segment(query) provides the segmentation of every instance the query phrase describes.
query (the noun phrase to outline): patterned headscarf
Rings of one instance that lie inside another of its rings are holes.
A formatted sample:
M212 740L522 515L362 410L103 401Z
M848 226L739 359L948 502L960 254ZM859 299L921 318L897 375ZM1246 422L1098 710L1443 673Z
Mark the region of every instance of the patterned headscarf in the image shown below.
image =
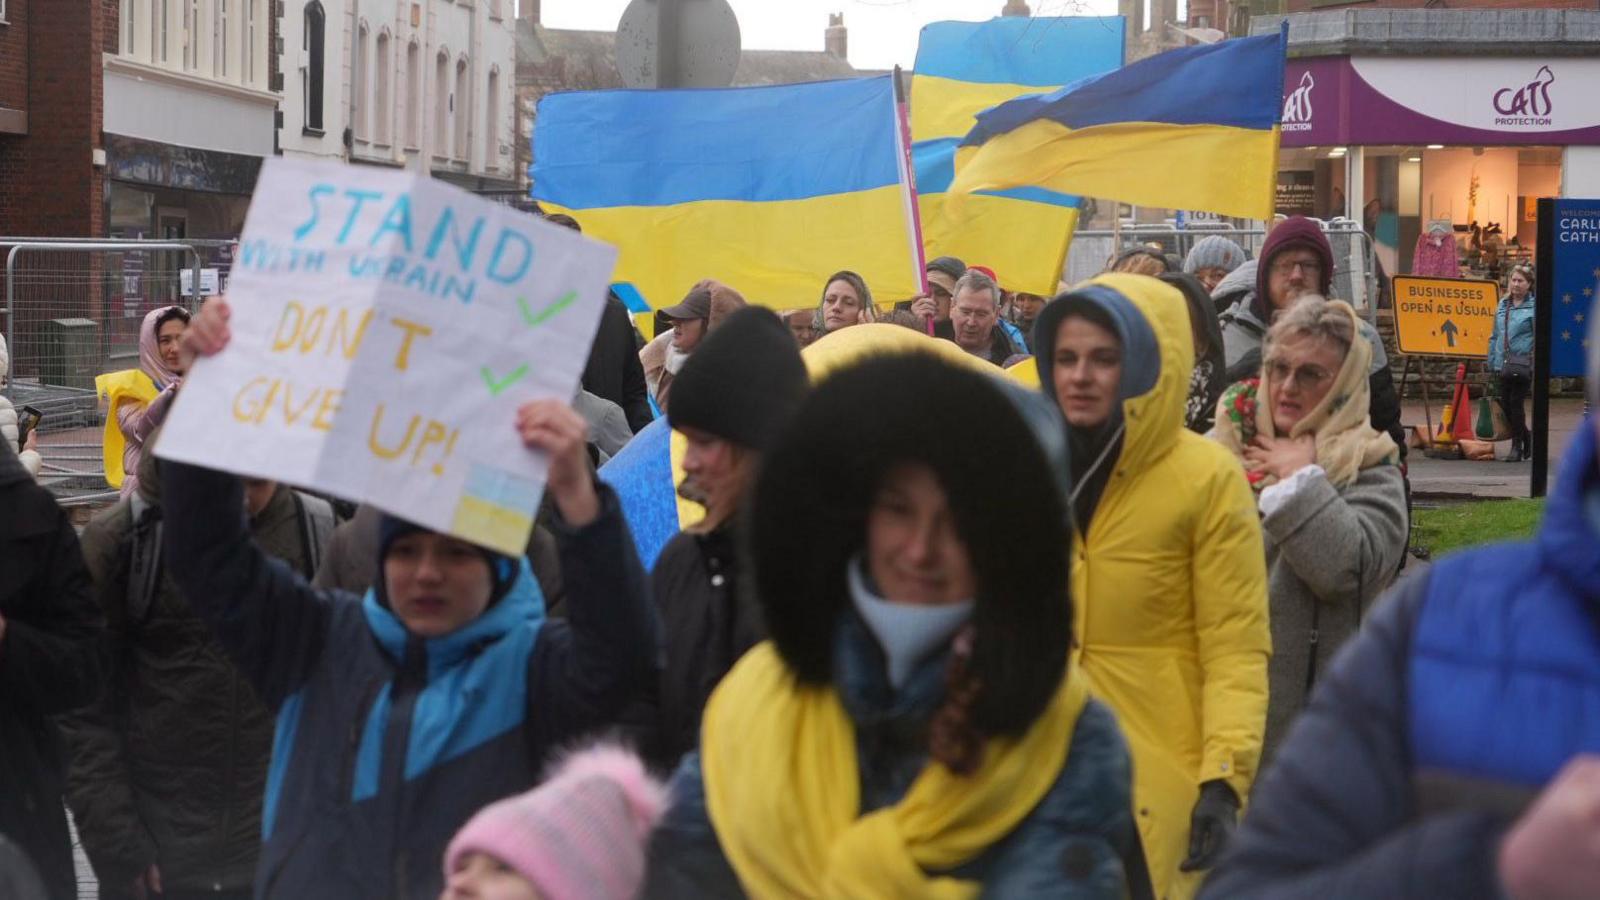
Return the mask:
M1369 370L1373 347L1362 335L1355 311L1343 301L1323 301L1352 318L1353 340L1330 390L1320 403L1296 424L1287 436L1278 434L1272 420L1270 405L1258 399L1271 395L1271 369L1264 357L1261 377L1234 384L1221 395L1211 436L1241 459L1252 488L1258 493L1278 480L1258 463L1245 459L1244 451L1258 435L1296 438L1310 433L1315 438L1317 462L1335 487L1340 489L1354 482L1362 470L1384 464L1398 464L1399 450L1390 435L1371 427Z

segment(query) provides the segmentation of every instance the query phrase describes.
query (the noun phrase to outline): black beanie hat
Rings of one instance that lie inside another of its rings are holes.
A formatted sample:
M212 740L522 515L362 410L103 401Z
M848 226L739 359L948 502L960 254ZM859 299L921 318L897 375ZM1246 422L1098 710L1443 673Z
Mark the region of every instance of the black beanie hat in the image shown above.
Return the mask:
M828 684L833 680L836 628L851 603L846 580L847 566L866 549L866 524L873 499L891 467L919 461L937 473L977 579L971 671L981 688L972 708L973 723L990 735L1021 733L1043 711L1064 673L1072 638L1064 426L1059 413L1043 396L924 353L908 352L868 359L832 374L813 390L782 437L766 454L753 496L748 540L755 586L769 634L790 671L804 684Z
M373 583L377 601L385 608L389 608L386 580L383 573L383 564L395 540L408 534L422 532L434 533L432 529L386 513L380 519L377 561L378 571ZM473 543L488 564L492 583L490 602L490 607L503 598L517 578L520 568L518 561Z
M673 382L671 407L668 417L673 428L691 427L758 451L767 449L803 399L808 385L808 376L792 333L777 315L766 308L748 307L731 314L690 356Z

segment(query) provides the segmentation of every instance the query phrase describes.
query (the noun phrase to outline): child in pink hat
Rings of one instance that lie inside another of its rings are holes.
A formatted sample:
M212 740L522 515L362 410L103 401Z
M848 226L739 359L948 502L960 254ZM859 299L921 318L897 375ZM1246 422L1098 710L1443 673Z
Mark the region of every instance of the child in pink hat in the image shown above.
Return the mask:
M446 851L444 900L632 900L643 882L648 837L665 809L666 789L646 773L638 757L623 748L601 745L566 758L552 777L531 791L484 807L458 832Z

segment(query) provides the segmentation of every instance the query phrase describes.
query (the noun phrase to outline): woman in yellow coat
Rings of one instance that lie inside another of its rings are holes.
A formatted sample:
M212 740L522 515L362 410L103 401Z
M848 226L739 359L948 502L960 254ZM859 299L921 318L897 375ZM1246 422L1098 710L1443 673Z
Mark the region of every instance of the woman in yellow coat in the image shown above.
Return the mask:
M1073 575L1078 661L1094 692L1114 709L1130 742L1134 761L1134 811L1156 898L1190 898L1227 841L1252 782L1262 745L1268 697L1269 621L1263 541L1250 490L1235 461L1225 450L1184 428L1183 412L1193 360L1187 304L1177 289L1150 277L1114 274L1099 277L1057 297L1041 312L1034 330L1041 387L1060 407L1070 426L1074 529Z

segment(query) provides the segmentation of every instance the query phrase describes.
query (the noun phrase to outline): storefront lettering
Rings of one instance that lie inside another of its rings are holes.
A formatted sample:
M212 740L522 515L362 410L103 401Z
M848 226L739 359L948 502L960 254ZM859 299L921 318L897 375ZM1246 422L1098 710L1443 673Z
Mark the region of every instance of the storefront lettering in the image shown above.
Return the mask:
M1312 92L1315 86L1315 80L1310 70L1302 74L1299 86L1285 99L1281 118L1283 131L1287 132L1311 130L1313 117Z
M1534 80L1521 88L1502 88L1493 95L1493 106L1500 115L1494 122L1498 125L1510 125L1519 126L1534 125L1547 126L1552 123L1553 106L1548 88L1554 81L1554 74L1548 66L1541 66Z

